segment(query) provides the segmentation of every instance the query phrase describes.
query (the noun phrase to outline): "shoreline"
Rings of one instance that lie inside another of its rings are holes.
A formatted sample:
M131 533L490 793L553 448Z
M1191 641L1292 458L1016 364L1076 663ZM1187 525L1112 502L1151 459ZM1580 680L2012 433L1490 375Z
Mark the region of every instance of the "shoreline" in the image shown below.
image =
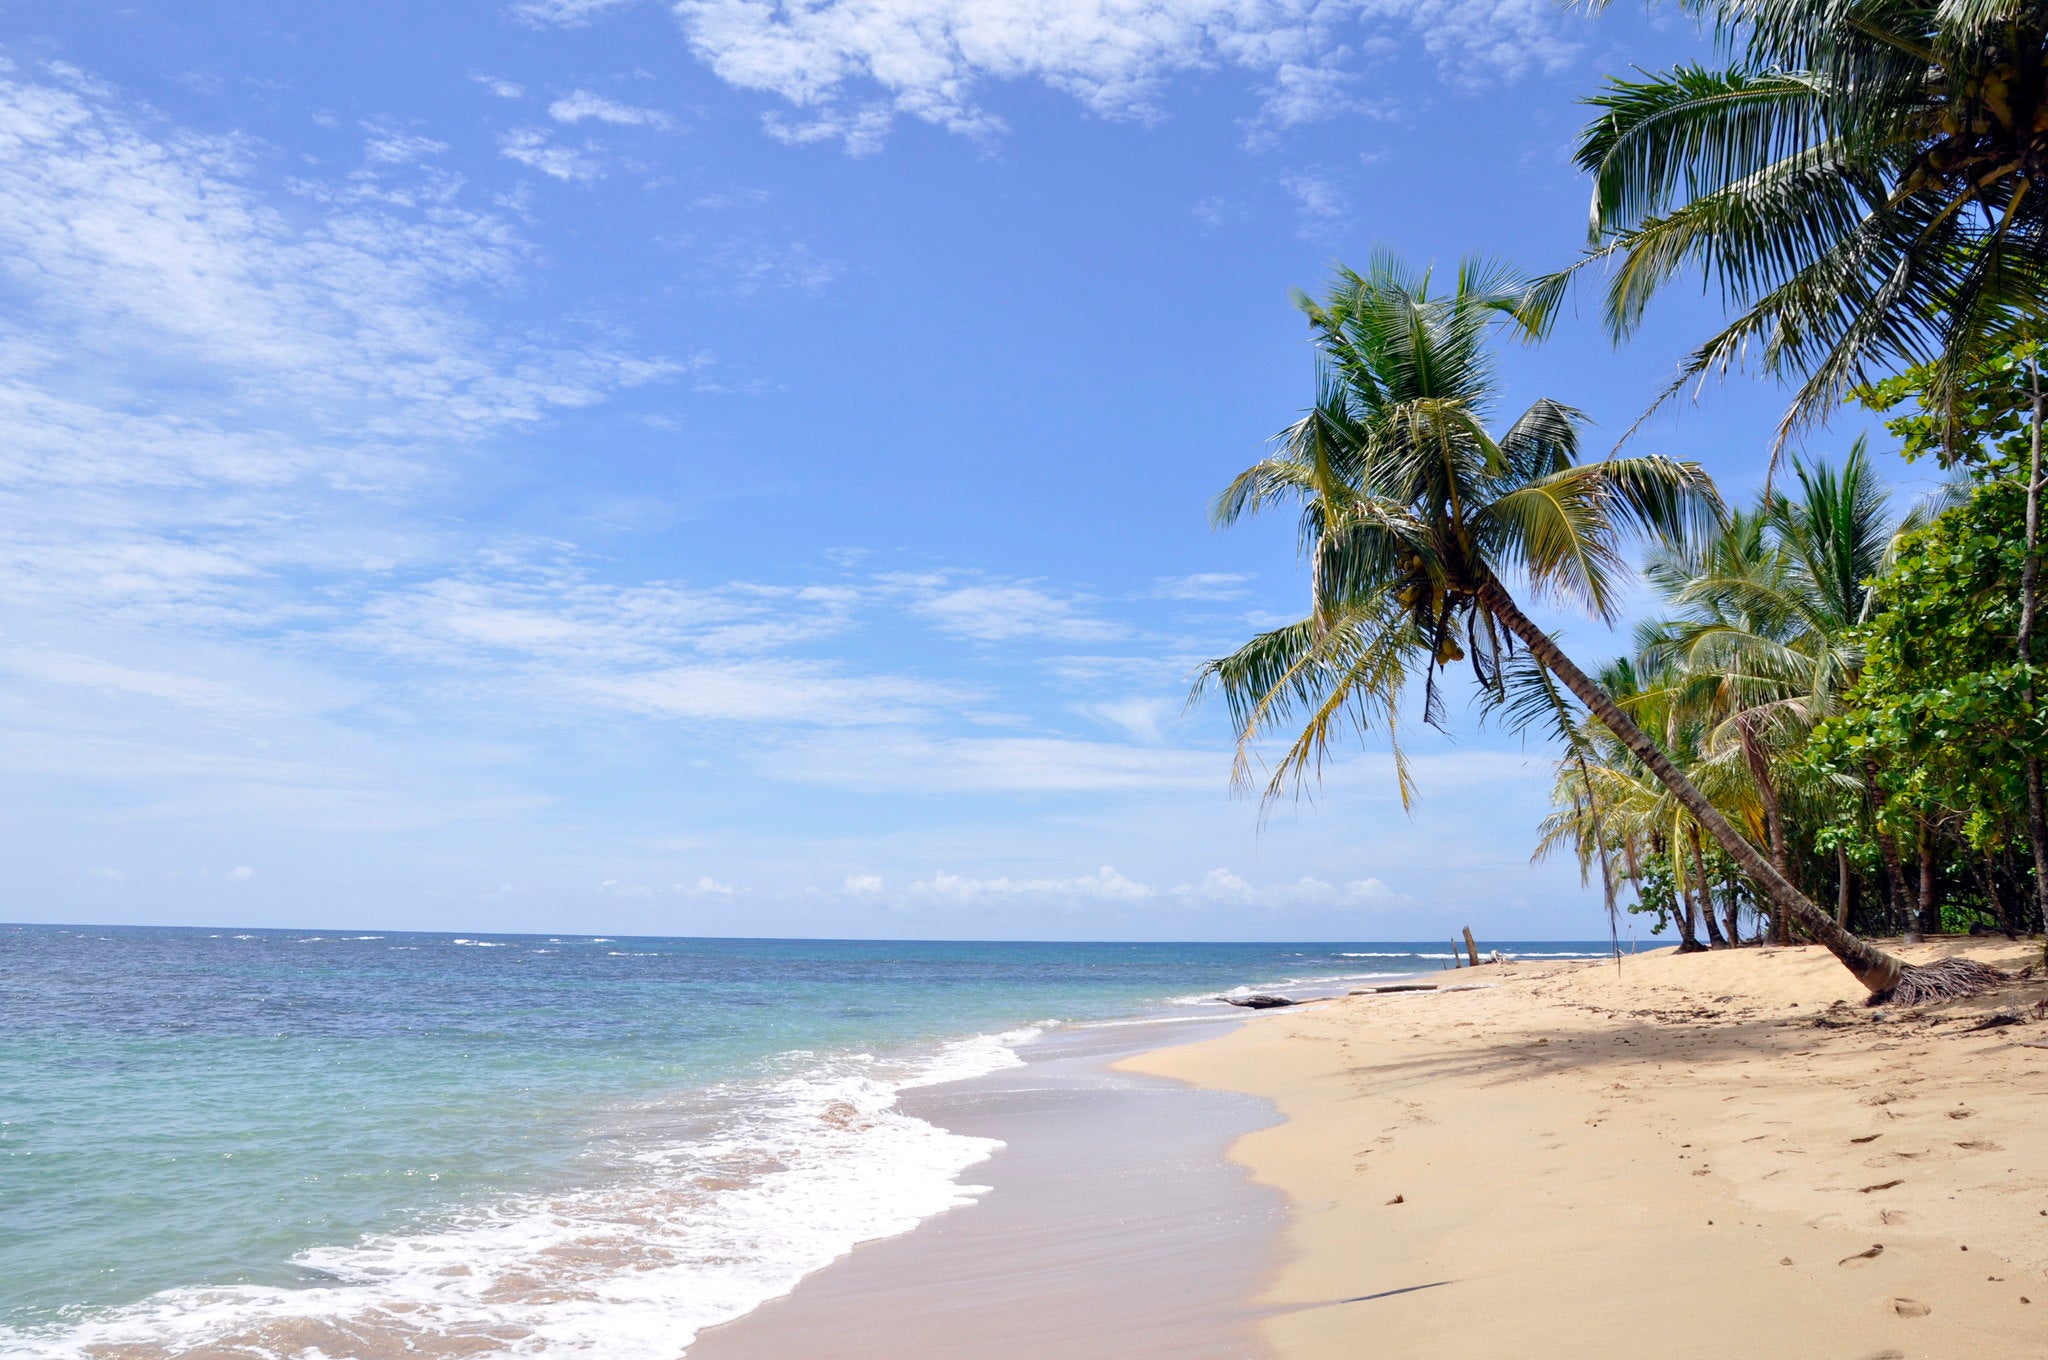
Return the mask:
M1074 1360L1274 1360L1257 1331L1254 1300L1271 1282L1286 1209L1280 1193L1259 1185L1224 1154L1238 1137L1278 1119L1265 1099L1122 1070L1122 1058L1213 1040L1243 1023L1233 1015L1175 1020L1163 1045L1158 1021L1100 1022L1049 1032L1023 1052L1024 1065L904 1094L901 1112L956 1134L1000 1140L1003 1145L966 1175L986 1192L899 1235L869 1241L739 1318L701 1332L685 1353L689 1360L784 1360L793 1355L830 1355L833 1360L1015 1360L1046 1355Z
M1499 985L1447 993L1372 994L1256 1015L1230 1036L1128 1058L1124 1069L1272 1099L1286 1121L1238 1140L1230 1155L1291 1203L1280 1270L1261 1298L1263 1336L1276 1360L1351 1360L1365 1334L1384 1358L1514 1354L1520 1360L1581 1360L1586 1357L2039 1357L2048 1333L2048 1048L2048 1022L2031 1018L2048 988L2038 976L1989 996L1914 1012L1863 1009L1856 982L1822 949L1630 955L1621 964L1513 964L1458 978ZM2016 970L2041 958L2039 942L1950 940L1902 951L1916 961L1960 953ZM2021 1014L2024 1024L1970 1029L2002 1009Z

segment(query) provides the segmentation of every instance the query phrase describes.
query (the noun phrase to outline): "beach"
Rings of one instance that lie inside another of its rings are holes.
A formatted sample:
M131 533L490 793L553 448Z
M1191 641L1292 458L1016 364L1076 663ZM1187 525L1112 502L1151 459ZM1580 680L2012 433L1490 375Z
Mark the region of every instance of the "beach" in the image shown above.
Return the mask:
M1431 1357L1945 1357L1991 1360L2048 1355L2048 1047L2048 1025L2033 1016L2048 989L2037 975L1989 996L1912 1013L1864 1009L1857 983L1822 949L1796 947L1686 956L1665 950L1612 963L1513 964L1439 975L1439 992L1378 994L1256 1015L1229 1036L1127 1059L1127 1069L1272 1100L1283 1121L1243 1136L1230 1154L1291 1204L1278 1271L1258 1302L1261 1336L1277 1360ZM2016 970L2041 959L2040 942L1945 941L1902 951L1916 961L1959 952ZM2003 1011L2027 1022L1975 1028Z
M55 931L16 935L20 980L41 990L14 1021L33 1036L11 1090L50 1112L7 1139L32 1232L0 1244L45 1273L12 1272L19 1323L0 1330L0 1354L97 1360L196 1356L588 1354L668 1360L939 1360L1336 1360L1340 1357L1960 1357L1989 1360L2048 1354L2048 981L2026 976L1980 998L1914 1011L1864 1007L1854 979L1817 947L1564 959L1584 947L1517 945L1514 961L1456 970L1417 946L996 946ZM186 1252L149 1254L167 1283L101 1284L107 1303L33 1315L37 1295L77 1298L106 1223ZM267 1239L236 1221L274 1225L301 1170L349 1162L353 1176L306 1182L306 1204L362 1214L360 1231L318 1223ZM2040 958L2040 943L1953 939L1904 951L1917 960L1963 953L2017 972ZM1261 1012L1220 1005L1247 978L1303 1004ZM292 1010L234 999L286 976L299 989ZM160 1179L163 1212L140 1213L122 1171ZM68 1109L96 1119L97 1145L52 1122ZM462 1117L412 1123L428 1089ZM221 1083L234 1082L241 1125L222 1120ZM137 1011L100 1004L132 977ZM366 1090L343 1100L332 1074L339 1063Z

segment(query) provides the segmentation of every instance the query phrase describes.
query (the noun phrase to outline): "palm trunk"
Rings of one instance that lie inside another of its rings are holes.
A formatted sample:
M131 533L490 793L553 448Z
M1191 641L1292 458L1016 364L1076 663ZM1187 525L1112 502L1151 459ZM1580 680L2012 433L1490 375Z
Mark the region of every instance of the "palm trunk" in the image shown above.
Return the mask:
M1715 949L1729 947L1715 916L1715 905L1713 900L1697 823L1691 823L1686 829L1693 860L1698 898L1709 941L1709 947Z
M2018 660L2028 671L2022 694L2023 711L2030 717L2034 716L2036 695L2031 673L2031 646L2036 614L2039 570L2038 536L2043 477L2042 435L2043 423L2043 395L2037 357L2028 359L2032 396L2029 476L2026 490L2025 543L2021 587L2021 609L2017 640ZM2025 764L2029 827L2034 866L2034 883L2037 911L2048 921L2048 808L2044 808L2042 760L2032 743Z
M1796 922L1814 939L1829 949L1873 995L1890 993L1906 974L1905 962L1852 935L1807 898L1725 819L1712 803L1677 770L1656 743L1536 625L1526 617L1498 581L1488 580L1480 587L1479 600L1503 626L1528 646L1533 656L1574 694L1660 781L1774 904L1774 908Z
M1739 929L1740 917L1740 896L1736 882L1731 879L1724 884L1726 891L1726 931L1731 946L1740 946L1742 942Z
M1838 869L1836 923L1846 929L1851 909L1852 895L1851 871L1845 847L1838 845L1836 850Z
M1768 759L1746 713L1737 724L1745 757L1764 809L1771 861L1780 874L1791 881L1780 800L1769 767ZM1789 922L1780 913L1774 913L1769 928L1780 944L1790 942Z
M1771 861L1781 875L1790 878L1787 866L1784 829L1779 799L1769 770L1767 758L1749 718L1746 714L1737 723L1743 751L1764 809Z

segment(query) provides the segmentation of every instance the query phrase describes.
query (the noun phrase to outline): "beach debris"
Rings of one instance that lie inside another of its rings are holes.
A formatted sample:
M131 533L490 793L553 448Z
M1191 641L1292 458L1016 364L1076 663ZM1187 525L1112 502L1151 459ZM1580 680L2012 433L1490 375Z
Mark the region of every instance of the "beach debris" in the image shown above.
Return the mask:
M1405 1202L1405 1196L1401 1194L1397 1195L1385 1202L1388 1206L1401 1204Z
M1514 962L1511 956L1499 950L1491 950L1487 957L1488 963L1504 965Z
M1375 986L1352 990L1350 995L1360 995L1409 992L1425 992L1439 990L1434 983L1404 983Z
M1887 993L1873 993L1865 1004L1874 1006L1888 1002L1901 1007L1912 1007L1948 999L1971 996L2013 979L2011 974L1973 960L1961 958L1948 958L1927 965L1907 965L1898 984Z
M1874 1259L1884 1252L1884 1246L1880 1243L1873 1245L1866 1250L1841 1259L1837 1265L1846 1265L1853 1261L1869 1259Z
M1962 1032L1970 1033L2018 1024L2025 1023L2025 1019L2015 1010L2005 1009L1989 1015L1978 1023L1968 1027Z
M1241 997L1219 996L1217 999L1234 1006L1257 1010L1294 1006L1300 1003L1292 999L1271 995L1255 994Z
M1860 1188L1859 1193L1867 1194L1896 1187L1904 1182L1900 1178Z

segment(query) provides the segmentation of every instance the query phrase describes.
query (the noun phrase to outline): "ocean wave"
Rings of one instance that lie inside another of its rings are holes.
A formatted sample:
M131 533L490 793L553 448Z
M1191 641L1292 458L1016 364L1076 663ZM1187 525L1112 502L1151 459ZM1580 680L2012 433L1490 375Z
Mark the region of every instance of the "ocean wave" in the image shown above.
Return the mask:
M293 1263L328 1283L298 1288L244 1285L183 1287L64 1326L0 1331L0 1356L80 1360L114 1351L142 1358L230 1353L257 1356L600 1356L607 1360L672 1360L704 1328L739 1317L865 1241L896 1235L986 1192L958 1178L1002 1146L1001 1141L952 1133L896 1109L898 1092L1022 1065L1016 1048L1041 1032L1036 1027L955 1041L913 1060L786 1053L787 1072L614 1111L616 1126L601 1138L606 1172L585 1186L453 1211L423 1229L300 1252Z

